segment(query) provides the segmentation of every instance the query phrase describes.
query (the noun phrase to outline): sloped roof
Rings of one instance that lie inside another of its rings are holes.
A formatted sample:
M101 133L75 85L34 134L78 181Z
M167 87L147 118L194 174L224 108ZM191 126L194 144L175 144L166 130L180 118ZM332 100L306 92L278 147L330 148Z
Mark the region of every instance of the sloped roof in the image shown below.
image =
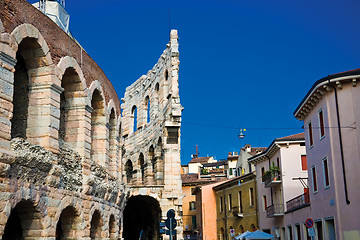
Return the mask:
M296 134L295 134L288 136L280 138L275 139L275 141L292 141L301 140L305 140L305 136L304 132Z
M267 150L267 147L251 147L251 151L249 152L248 153L253 156L257 155L258 154ZM246 152L246 148L241 148L242 150Z
M199 157L191 159L192 160L188 163L207 163L210 158L211 157Z
M197 183L210 182L210 179L202 179L198 178L198 174L181 174L182 183L184 184L185 183Z

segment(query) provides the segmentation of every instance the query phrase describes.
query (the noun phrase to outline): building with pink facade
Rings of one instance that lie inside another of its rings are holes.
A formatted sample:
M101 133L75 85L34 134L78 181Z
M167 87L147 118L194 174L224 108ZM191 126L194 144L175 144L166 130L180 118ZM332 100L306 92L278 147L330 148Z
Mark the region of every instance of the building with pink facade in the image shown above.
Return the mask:
M360 222L359 218L360 208L360 189L358 184L360 169L360 98L360 89L357 83L360 77L360 68L349 71L331 75L316 81L294 112L296 118L304 122L307 156L309 171L309 175L311 207L311 216L315 221L315 228L318 239L336 239L341 240L349 239L353 240L360 239Z
M293 135L275 139L265 151L252 157L248 160L251 164L255 165L257 186L257 193L259 217L259 228L265 232L272 234L280 239L306 239L306 228L303 223L310 216L310 200L308 195L307 180L308 173L307 168L304 133L301 133Z

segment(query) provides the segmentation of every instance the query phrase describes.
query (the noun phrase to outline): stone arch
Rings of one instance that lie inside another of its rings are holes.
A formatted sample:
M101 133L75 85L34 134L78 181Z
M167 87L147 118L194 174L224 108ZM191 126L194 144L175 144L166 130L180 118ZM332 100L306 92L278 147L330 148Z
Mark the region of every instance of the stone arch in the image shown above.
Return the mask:
M71 206L68 206L62 210L57 222L56 227L56 231L55 233L56 239L74 239L82 236L83 229L82 228L82 224L83 220L76 208L70 205Z
M144 106L146 119L146 123L149 123L151 120L151 104L149 95L148 94L145 98Z
M131 110L131 119L133 120L130 120L130 130L131 128L133 132L136 132L138 128L138 118L137 107L138 106L134 105Z
M128 160L125 165L124 167L126 178L126 182L130 184L132 183L133 173L133 165L131 160Z
M91 215L90 228L90 238L93 239L101 239L102 235L103 221L101 214L99 210L95 209Z
M13 30L11 34L15 39L19 46L21 42L26 39L34 39L37 43L37 51L31 53L35 54L33 55L32 56L30 51L27 55L28 57L32 57L37 56L39 60L33 63L28 65L30 69L47 66L53 65L53 63L49 50L49 48L45 40L37 28L30 24L26 23L20 25Z
M158 239L160 235L159 232L159 223L161 219L161 210L159 202L154 198L150 196L139 195L135 196L131 196L127 201L124 211L123 222L123 236L124 240L140 239L139 238L141 230L143 230L143 234L145 234L144 239Z
M29 142L33 143L57 152L58 141L56 136L52 134L57 125L49 122L59 122L56 111L50 111L49 105L57 106L57 98L62 91L59 80L52 76L54 68L48 46L40 32L32 24L22 24L14 29L11 34L18 45L18 48L16 56L17 62L15 66L13 100L13 116L11 120L11 138L18 137L27 138ZM44 105L43 102L49 103Z
M106 168L108 167L108 161L106 153L107 151L106 141L107 139L106 129L105 102L105 98L101 87L99 82L95 81L90 85L89 92L91 93L90 98L92 112L91 113L91 152L90 156L92 163L96 163Z
M109 156L109 171L111 175L116 176L117 168L117 148L116 123L116 119L115 108L111 108L109 116L108 127L109 134L108 135L108 146L109 152L108 150Z
M115 218L113 214L111 214L109 220L109 239L112 240L116 240L117 238L117 229L116 222Z
M145 158L143 153L140 153L139 156L137 163L139 171L138 180L139 183L144 184L145 182L145 169L146 165Z
M24 239L28 239L37 237L39 230L43 230L41 221L43 216L36 208L34 202L30 200L22 200L16 204L16 205L11 211L7 220L2 238L3 240Z
M155 183L158 184L162 184L164 180L164 159L163 146L162 139L160 136L159 138L156 145L155 154L156 163L155 161L154 175Z
M151 171L152 171L151 175L153 179L152 179L154 183L156 182L155 178L156 170L156 163L155 150L152 144L149 148L148 155L149 162L151 167Z
M83 76L82 77L82 72L75 59L69 57L62 58L58 65L59 73L60 71L61 86L64 90L60 96L60 112L59 135L59 146L62 147L62 143L65 142L71 146L71 147L76 149L78 144L82 140L78 138L82 137L81 126L83 123L85 115L86 95L85 91L86 87Z

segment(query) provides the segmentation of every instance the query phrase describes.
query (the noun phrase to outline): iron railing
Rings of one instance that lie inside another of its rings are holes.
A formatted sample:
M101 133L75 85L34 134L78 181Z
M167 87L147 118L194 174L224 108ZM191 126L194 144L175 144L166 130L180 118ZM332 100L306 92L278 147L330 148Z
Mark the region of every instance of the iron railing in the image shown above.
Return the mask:
M305 193L298 196L286 202L286 206L287 212L293 211L310 205L310 199L309 192L305 192Z
M267 210L267 217L269 218L273 217L282 216L284 215L284 205L282 204L274 204L269 206L268 205L266 212Z
M265 184L265 186L269 185L271 182L276 181L281 181L281 173L279 172L269 172L263 176L262 179L262 180Z

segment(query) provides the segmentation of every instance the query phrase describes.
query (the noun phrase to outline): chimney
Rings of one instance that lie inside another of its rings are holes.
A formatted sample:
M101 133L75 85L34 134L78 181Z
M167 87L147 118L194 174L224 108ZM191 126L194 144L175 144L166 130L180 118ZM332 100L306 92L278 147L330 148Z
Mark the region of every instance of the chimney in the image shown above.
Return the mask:
M247 152L251 152L251 145L249 144L245 144L245 151Z

